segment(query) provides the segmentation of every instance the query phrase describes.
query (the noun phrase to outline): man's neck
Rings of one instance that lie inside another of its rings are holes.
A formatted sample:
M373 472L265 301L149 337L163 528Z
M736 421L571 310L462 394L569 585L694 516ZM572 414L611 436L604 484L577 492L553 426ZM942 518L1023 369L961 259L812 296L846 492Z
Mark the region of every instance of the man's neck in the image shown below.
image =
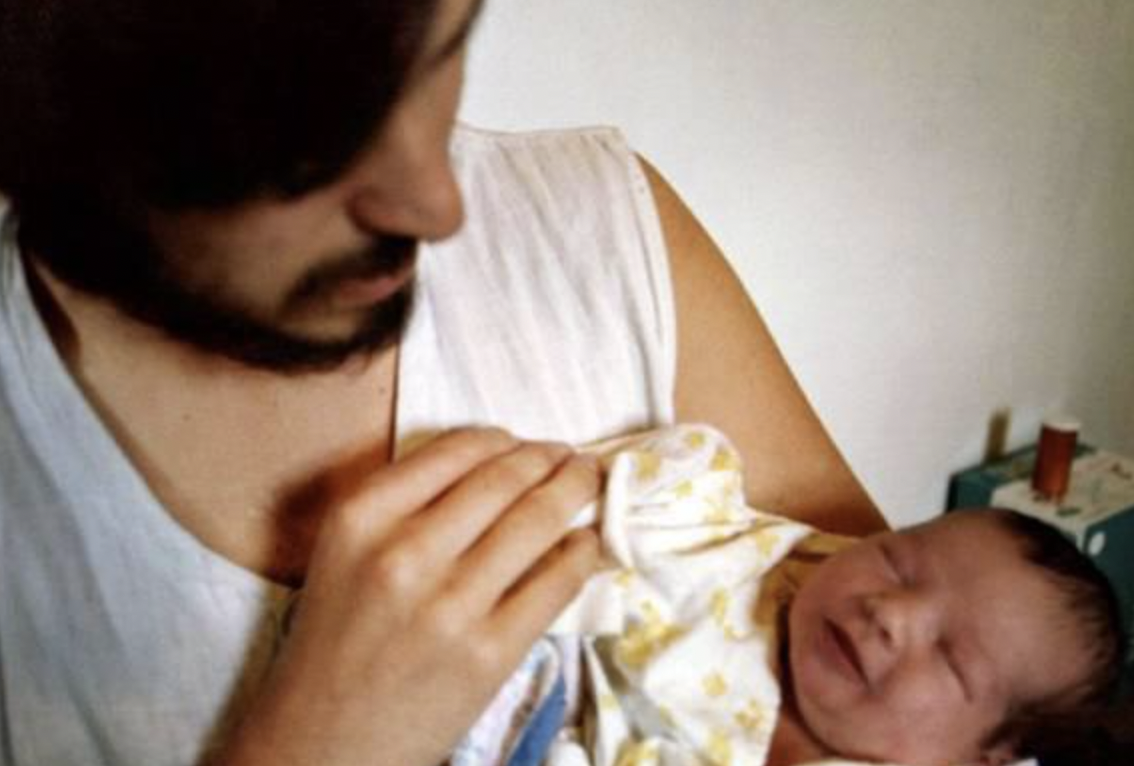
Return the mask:
M94 410L174 519L209 547L241 565L277 579L291 581L301 578L318 525L322 486L339 483L339 473L357 474L361 465L371 470L389 460L393 437L397 349L328 372L304 375L283 375L254 369L186 346L122 314L106 302L70 288L39 267L28 264L36 302L60 354Z
M45 322L53 342L69 368L76 373L95 366L99 354L117 349L128 356L135 364L144 364L149 369L166 369L180 378L203 379L239 386L260 387L323 385L327 381L365 373L372 365L374 358L355 358L332 370L310 373L287 373L258 368L173 338L160 329L138 320L122 311L109 300L80 290L60 279L31 256L24 260L29 284L36 308Z

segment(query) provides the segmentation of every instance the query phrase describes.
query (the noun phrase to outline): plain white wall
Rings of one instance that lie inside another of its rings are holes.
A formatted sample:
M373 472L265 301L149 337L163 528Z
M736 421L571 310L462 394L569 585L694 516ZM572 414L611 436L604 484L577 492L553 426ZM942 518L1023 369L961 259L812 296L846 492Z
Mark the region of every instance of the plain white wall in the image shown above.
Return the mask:
M463 119L485 127L519 129L591 124L619 124L637 148L663 170L714 235L744 280L813 403L876 500L895 523L918 521L942 509L948 473L981 459L992 413L1007 408L1011 412L1010 447L1033 439L1042 415L1059 410L1081 416L1085 440L1134 455L1134 2L1125 0L568 0L491 0L472 50Z

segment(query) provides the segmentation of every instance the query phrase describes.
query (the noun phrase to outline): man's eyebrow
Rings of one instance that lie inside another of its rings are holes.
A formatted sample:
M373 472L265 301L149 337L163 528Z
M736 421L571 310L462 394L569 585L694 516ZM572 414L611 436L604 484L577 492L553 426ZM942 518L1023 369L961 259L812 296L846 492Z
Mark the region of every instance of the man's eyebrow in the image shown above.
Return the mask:
M428 71L440 66L459 51L465 44L471 35L481 15L486 0L474 0L469 12L461 25L448 41L447 41L424 63L423 70Z

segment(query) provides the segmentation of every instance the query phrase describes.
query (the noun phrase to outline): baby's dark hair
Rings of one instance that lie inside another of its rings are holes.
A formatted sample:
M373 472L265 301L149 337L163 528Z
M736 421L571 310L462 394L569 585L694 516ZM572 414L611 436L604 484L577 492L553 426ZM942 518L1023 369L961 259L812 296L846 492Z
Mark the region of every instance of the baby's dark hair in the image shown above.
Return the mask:
M1122 671L1127 641L1122 625L1120 608L1113 587L1091 560L1061 532L1050 525L1020 513L991 508L988 512L1021 544L1025 558L1040 568L1060 589L1066 606L1084 635L1084 651L1088 653L1088 672L1071 687L1037 700L1019 700L1004 719L986 738L985 745L1009 744L1018 756L1041 757L1045 753L1067 747L1068 743L1091 732L1114 700Z

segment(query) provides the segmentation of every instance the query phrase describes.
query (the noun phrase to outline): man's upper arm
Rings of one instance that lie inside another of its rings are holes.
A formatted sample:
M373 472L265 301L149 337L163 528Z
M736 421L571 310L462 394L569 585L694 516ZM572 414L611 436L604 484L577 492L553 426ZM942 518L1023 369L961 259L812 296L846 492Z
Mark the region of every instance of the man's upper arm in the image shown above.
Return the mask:
M643 160L655 199L669 252L677 313L678 351L675 411L679 422L703 422L716 426L732 439L745 459L746 493L753 506L796 518L834 532L861 534L884 528L886 523L852 473L800 389L749 297L715 244L659 173Z

